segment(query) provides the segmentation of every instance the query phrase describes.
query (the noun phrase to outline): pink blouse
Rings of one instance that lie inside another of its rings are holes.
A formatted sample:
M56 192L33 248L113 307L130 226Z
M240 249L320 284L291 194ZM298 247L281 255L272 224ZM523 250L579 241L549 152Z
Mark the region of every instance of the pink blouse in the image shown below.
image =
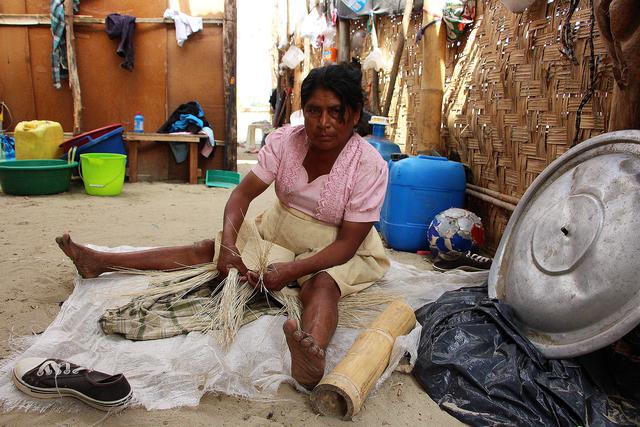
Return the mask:
M355 132L336 160L329 174L321 176L309 183L306 170L302 165L309 147L304 126L287 126L270 133L266 140L266 144L259 152L258 163L251 171L267 185L275 181L276 195L282 203L289 207L299 210L325 222L340 225L343 220L353 222L374 222L379 220L380 212L385 195L388 176L388 167L380 154L365 140Z

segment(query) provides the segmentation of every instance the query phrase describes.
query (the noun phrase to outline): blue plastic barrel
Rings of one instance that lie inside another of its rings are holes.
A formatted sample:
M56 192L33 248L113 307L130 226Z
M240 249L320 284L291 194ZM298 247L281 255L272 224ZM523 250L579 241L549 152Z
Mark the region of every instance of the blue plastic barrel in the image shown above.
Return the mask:
M383 237L391 248L402 251L412 252L428 248L427 231L429 225L436 214L451 207L463 208L466 182L464 168L461 163L450 161L443 157L438 157L419 155L394 162L390 162L389 182L385 199L381 214L380 229Z
M401 151L400 147L396 144L385 138L384 130L386 125L380 124L372 124L372 135L366 136L365 138L381 155L385 161L389 161L392 153L400 153Z

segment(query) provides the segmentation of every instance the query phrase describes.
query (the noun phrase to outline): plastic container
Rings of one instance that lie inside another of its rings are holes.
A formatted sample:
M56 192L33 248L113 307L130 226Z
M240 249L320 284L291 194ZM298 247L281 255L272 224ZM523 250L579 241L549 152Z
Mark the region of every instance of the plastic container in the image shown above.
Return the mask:
M143 133L144 131L144 118L139 111L138 111L134 117L134 132Z
M428 227L434 216L440 212L451 207L463 208L466 183L464 168L461 163L450 161L443 157L436 157L420 155L399 160L395 162L390 162L390 171L388 188L381 214L380 229L383 237L391 248L402 251L413 252L420 250L428 249L427 232Z
M121 124L113 124L78 135L71 139L64 142L60 147L65 153L61 158L66 160L68 151L73 147L78 147L74 161L80 161L80 155L87 153L103 153L126 154L123 138L123 128Z
M61 124L56 122L41 120L19 122L16 126L14 134L15 142L15 159L20 160L51 159L56 159L60 157L62 152L59 146L63 141L63 130Z
M391 159L388 163L389 169L390 170L392 166L392 162L395 162L405 158L409 158L409 155L402 153L391 153L390 155ZM388 194L389 190L389 181L387 184L387 188L384 201L381 209L381 219L382 217L382 212L386 212L387 200L386 194ZM374 223L375 230L380 231L381 229L381 223L382 222L378 221Z
M335 44L336 30L334 25L330 25L327 29L324 34L324 39L322 49L321 61L322 65L336 64L337 60L337 48Z
M222 170L207 170L206 173L205 184L209 187L234 188L240 181L240 175L238 172Z
M79 165L75 162L68 163L62 160L14 160L0 162L0 185L4 193L14 195L43 195L54 194L68 191L73 168Z
M84 182L85 190L87 194L97 196L114 196L119 194L122 190L124 182L126 161L127 157L121 154L105 153L87 153L80 155L81 162L82 178Z
M387 117L379 116L372 116L369 122L372 126L372 135L365 136L365 138L381 155L385 161L389 162L392 153L401 153L400 147L396 144L392 142L385 137L385 127L389 124L389 120Z

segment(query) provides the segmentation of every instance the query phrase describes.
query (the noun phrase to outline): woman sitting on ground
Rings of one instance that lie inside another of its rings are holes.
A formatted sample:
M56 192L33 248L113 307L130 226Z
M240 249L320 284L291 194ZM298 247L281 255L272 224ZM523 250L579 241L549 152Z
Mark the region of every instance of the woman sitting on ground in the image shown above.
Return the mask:
M379 236L371 226L379 217L387 185L387 165L375 149L353 130L360 118L363 105L360 70L342 64L313 69L302 83L301 93L304 125L285 127L271 133L258 157L258 163L233 191L225 207L223 230L217 241L206 240L190 246L159 248L140 252L120 253L98 252L72 242L67 234L57 239L61 249L73 260L82 277L95 277L116 267L163 270L206 263L217 257L217 267L222 276L227 275L230 268L235 268L253 287L258 285L258 273L248 270L240 255L249 243L237 237L249 224L260 234L260 238L286 248L295 254L294 261L271 264L262 277L264 287L270 290L279 290L294 281L300 285L300 297L303 309L301 331L294 320L287 320L283 327L292 358L292 375L302 385L313 388L324 375L326 349L336 329L338 318L338 302L340 298L368 287L383 276L390 266ZM252 221L243 221L250 203L274 182L279 202Z

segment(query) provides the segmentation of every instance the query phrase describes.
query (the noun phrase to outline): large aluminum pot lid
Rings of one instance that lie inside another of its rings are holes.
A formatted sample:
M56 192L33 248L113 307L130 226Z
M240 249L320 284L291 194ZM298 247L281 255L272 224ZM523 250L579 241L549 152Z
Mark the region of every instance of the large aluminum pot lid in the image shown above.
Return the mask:
M565 358L589 353L612 343L623 336L640 323L640 160L640 131L617 131L594 137L569 150L553 162L537 177L519 202L508 223L497 251L489 276L489 295L513 306L517 320L532 343L548 358Z

